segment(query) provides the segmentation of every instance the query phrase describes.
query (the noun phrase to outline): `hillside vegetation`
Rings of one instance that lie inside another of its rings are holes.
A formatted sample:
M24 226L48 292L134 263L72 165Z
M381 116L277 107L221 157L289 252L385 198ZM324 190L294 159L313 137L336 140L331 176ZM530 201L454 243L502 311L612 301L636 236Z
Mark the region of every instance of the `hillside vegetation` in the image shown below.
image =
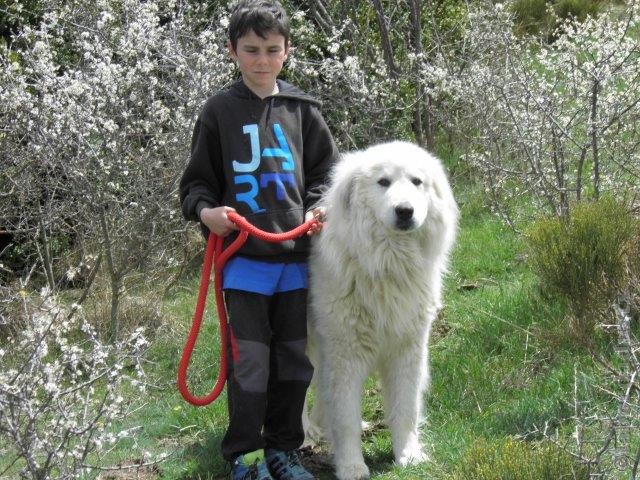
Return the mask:
M446 480L637 478L640 467L640 402L638 344L640 301L640 232L637 221L640 162L640 2L510 0L505 2L289 0L294 48L282 76L322 100L324 115L342 151L390 139L412 140L437 153L446 164L463 215L446 286L446 304L435 326L431 356L433 376L423 433L432 461L405 470L395 469L375 378L368 384L364 411L373 428L365 433L365 453L375 478L430 478ZM193 311L203 245L197 226L183 222L176 187L187 159L194 122L205 99L238 76L225 48L228 1L139 0L21 0L0 3L0 440L0 478L221 478L227 470L217 451L226 420L224 400L202 410L183 403L175 387L176 367ZM211 305L188 378L200 394L211 387L217 370L216 318ZM322 478L332 478L324 446L304 457Z

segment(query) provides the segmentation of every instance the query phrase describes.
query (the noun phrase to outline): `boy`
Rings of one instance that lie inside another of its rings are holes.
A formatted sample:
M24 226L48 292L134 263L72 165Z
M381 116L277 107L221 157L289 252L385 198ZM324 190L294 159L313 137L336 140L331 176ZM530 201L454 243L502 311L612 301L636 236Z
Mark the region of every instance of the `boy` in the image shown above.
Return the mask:
M277 78L289 53L289 25L286 13L277 0L244 0L237 5L230 19L228 48L241 73L241 80L208 99L197 121L192 142L192 155L180 182L180 197L186 219L200 221L204 232L225 236L225 244L229 244L237 227L227 218L228 211L236 211L259 228L273 232L286 232L312 216L320 217L321 209L315 205L320 198L331 166L337 158L338 152L327 126L318 110L318 102L293 86ZM222 454L232 465L232 479L289 480L315 478L301 465L297 451L304 439L301 417L306 391L314 370L306 356L306 328L307 258L310 238L306 237L274 245L251 238L225 266L223 287L229 320L231 341L228 385L229 426L222 442Z

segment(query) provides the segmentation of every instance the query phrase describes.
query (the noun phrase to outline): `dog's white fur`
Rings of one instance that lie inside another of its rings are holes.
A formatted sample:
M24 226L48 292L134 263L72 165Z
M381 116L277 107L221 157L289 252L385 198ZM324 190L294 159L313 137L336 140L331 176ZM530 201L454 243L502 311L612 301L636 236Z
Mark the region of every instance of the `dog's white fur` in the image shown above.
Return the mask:
M321 233L314 241L310 263L309 354L315 366L315 403L309 419L305 419L307 438L313 441L323 436L332 443L337 478L341 480L369 478L369 471L364 461L361 444L361 404L363 384L370 373L378 371L384 396L386 421L392 433L393 450L396 463L402 466L427 459L418 432L424 393L429 382L428 343L431 325L441 307L442 278L456 233L458 210L446 175L439 160L418 146L405 142L390 142L347 154L336 166L324 203L327 210L327 220Z

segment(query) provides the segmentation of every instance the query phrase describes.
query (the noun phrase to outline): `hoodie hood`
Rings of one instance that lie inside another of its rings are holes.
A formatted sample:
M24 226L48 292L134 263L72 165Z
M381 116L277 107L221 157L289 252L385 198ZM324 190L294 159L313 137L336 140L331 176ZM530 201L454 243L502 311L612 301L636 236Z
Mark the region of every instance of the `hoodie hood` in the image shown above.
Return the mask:
M320 108L323 103L295 86L285 81L278 79L277 84L279 90L277 94L261 99L250 89L246 85L241 78L229 86L229 93L236 97L245 99L264 100L269 100L273 98L283 98L292 99L309 103L319 108Z

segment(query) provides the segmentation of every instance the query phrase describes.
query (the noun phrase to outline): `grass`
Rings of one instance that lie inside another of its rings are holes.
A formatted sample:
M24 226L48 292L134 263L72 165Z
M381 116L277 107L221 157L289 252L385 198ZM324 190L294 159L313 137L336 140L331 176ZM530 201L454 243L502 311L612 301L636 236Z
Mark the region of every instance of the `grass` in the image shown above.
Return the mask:
M541 297L537 278L527 264L525 247L519 236L505 226L486 209L472 190L457 193L462 213L458 239L445 286L445 307L434 327L431 352L431 389L426 399L423 439L431 457L430 462L404 469L394 467L390 433L382 423L382 403L375 377L367 382L363 405L364 416L373 426L363 437L363 450L374 479L495 480L504 479L541 480L547 477L542 467L567 468L573 464L556 451L539 447L540 431L547 424L562 431L565 420L572 415L572 397L575 370L579 370L587 383L594 370L588 355L570 342L563 333L565 308ZM176 370L195 306L198 278L192 278L177 287L163 303L163 324L155 331L146 369L150 384L146 398L131 398L138 408L125 421L113 429L137 428L135 438L120 441L99 463L105 466L145 464L167 455L165 460L154 465L109 474L103 478L158 478L178 480L210 480L226 478L229 469L218 453L227 421L225 395L206 408L192 407L181 398L176 387ZM211 291L204 323L189 370L189 384L197 395L208 393L217 378L219 349L213 295ZM321 480L334 479L324 450L307 459ZM519 470L513 466L516 460L528 466Z
M375 427L364 435L363 448L374 479L406 479L423 478L453 480L465 475L471 479L470 456L480 448L491 452L490 458L499 463L507 452L516 452L524 458L546 454L516 439L538 440L546 422L559 427L561 419L571 417L574 368L589 372L592 367L588 356L568 343L558 344L554 331L563 321L564 309L540 299L537 280L526 264L524 247L519 237L506 227L473 197L461 198L462 216L458 241L446 283L445 308L435 325L431 353L432 386L426 401L427 420L423 428L425 442L431 454L431 462L406 469L394 467L389 431L381 424L382 406L375 378L368 381L363 408L365 416ZM142 407L128 419L126 427L141 426L135 442L123 443L112 453L112 464L131 462L131 451L147 451L146 460L169 453L169 458L155 467L154 472L167 479L223 479L229 470L218 453L226 422L226 406L223 397L206 408L195 408L184 402L175 388L176 368L191 320L197 288L197 278L182 285L165 303L165 318L169 319L159 330L151 351L148 372L154 385ZM189 372L189 382L200 396L213 386L217 372L217 323L212 312L212 299ZM320 462L313 464L320 479L334 479L330 467Z

